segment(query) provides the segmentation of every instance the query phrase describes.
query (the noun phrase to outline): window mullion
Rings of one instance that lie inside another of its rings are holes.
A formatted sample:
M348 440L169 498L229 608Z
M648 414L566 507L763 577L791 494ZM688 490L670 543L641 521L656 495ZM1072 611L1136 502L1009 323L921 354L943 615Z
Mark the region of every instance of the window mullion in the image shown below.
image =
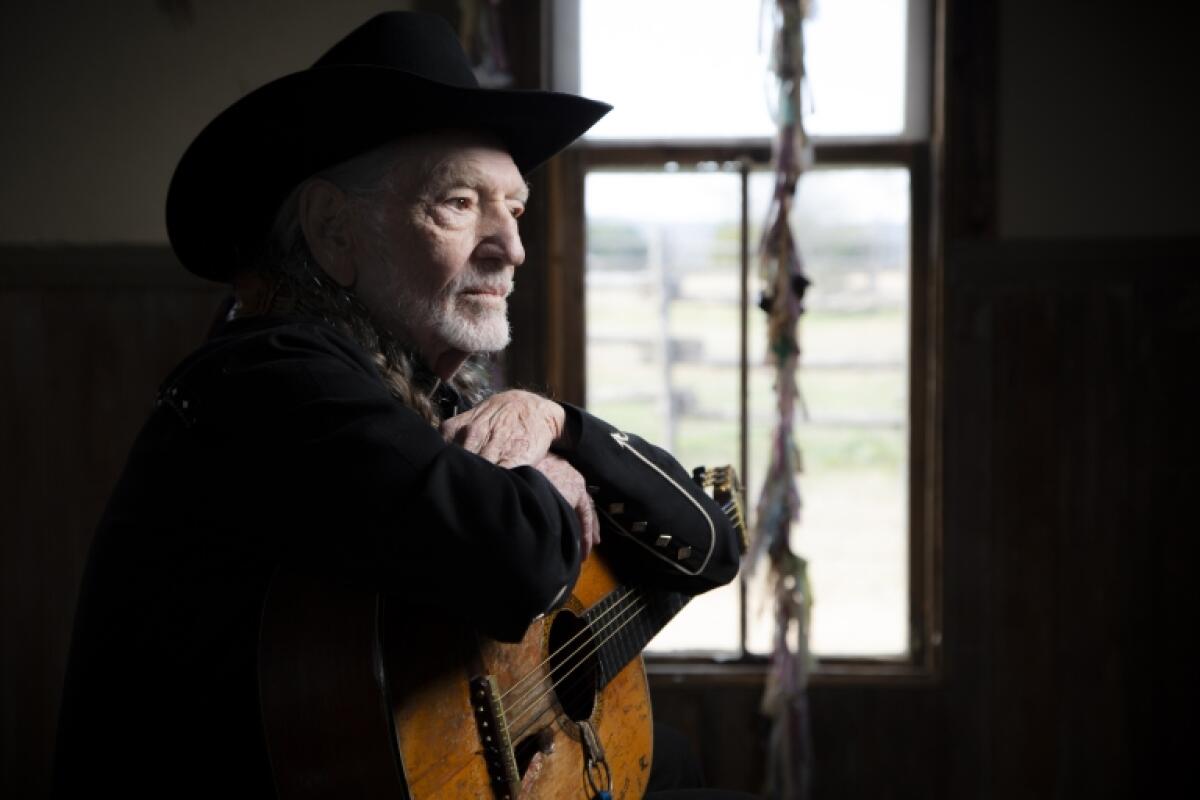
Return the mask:
M738 470L743 486L749 486L749 359L748 336L750 252L749 233L749 177L752 164L749 157L744 156L740 161L739 169L741 201L740 216L739 353L739 437ZM746 584L743 576L739 578L739 654L742 659L747 656L746 638L748 625Z

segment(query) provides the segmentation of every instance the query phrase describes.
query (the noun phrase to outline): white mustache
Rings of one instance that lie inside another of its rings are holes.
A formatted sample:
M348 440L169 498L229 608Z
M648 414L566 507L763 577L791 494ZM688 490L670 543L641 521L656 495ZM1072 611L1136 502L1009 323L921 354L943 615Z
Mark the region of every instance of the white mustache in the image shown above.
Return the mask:
M459 289L459 293L484 293L502 296L506 298L512 293L514 286L513 281L508 280L500 282L473 284L464 286Z

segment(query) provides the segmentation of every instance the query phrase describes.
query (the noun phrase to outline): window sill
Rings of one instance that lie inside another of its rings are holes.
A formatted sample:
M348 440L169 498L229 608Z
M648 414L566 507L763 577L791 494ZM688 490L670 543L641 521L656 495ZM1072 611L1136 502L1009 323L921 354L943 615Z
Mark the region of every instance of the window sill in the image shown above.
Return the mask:
M765 658L723 661L699 657L687 658L648 655L645 659L646 672L651 685L676 685L685 684L730 685L764 684L770 667ZM832 659L821 662L809 677L810 686L914 686L935 685L941 681L940 670L935 666L896 660L864 659Z

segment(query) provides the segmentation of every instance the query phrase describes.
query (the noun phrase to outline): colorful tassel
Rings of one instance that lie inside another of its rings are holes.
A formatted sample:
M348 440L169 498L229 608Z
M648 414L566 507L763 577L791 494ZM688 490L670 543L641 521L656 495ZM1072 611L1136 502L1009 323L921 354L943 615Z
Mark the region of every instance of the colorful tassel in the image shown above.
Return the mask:
M797 182L813 155L804 127L801 101L805 72L802 22L808 11L807 0L765 0L772 5L774 29L771 64L779 89L774 115L778 128L774 149L775 186L759 251L760 276L764 287L761 306L768 315L768 349L774 364L777 420L773 433L770 460L756 511L755 541L748 556L748 573L766 563L774 603L775 631L770 668L762 702L762 711L771 721L764 793L773 800L805 800L811 795L812 747L806 688L812 659L807 645L812 598L805 560L791 550L790 529L799 521L802 503L797 477L802 469L801 454L794 441L795 415L805 410L796 379L801 351L798 332L804 294L810 284L789 222Z

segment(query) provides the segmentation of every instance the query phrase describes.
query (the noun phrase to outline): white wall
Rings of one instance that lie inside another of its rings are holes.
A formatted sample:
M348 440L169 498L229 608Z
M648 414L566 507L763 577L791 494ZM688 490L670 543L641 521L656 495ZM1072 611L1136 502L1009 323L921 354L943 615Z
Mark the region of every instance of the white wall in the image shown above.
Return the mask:
M4 0L0 20L0 244L166 243L162 204L174 165L195 134L222 109L266 81L309 65L335 40L378 11L411 6L409 2L364 0L114 0L109 2Z

